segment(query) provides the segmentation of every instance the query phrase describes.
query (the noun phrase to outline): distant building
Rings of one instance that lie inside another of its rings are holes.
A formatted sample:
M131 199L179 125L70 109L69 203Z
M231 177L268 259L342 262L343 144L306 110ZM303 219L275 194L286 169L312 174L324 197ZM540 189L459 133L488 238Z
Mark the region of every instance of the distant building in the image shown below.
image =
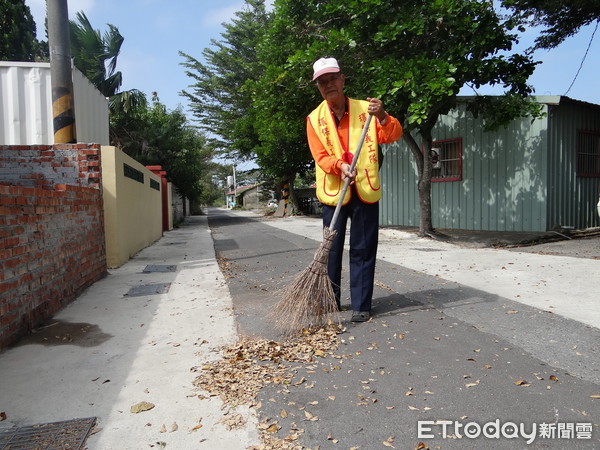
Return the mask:
M236 206L240 206L249 209L259 208L263 206L260 201L260 187L262 183L258 183L247 186L240 186L235 191L231 190L226 194L227 202L227 208L231 208Z

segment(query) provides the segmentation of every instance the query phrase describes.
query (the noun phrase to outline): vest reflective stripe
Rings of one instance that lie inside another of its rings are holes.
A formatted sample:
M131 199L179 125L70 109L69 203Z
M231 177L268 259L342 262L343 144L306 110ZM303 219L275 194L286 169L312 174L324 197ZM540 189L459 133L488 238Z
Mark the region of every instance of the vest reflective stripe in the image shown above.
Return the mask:
M357 176L355 182L356 190L362 202L374 203L380 200L381 196L379 173L376 121L372 120L360 153L357 165ZM329 154L339 159L343 158L344 150L338 137L336 124L327 102L323 101L308 117L320 141ZM322 203L333 206L337 205L343 184L339 175L326 174L316 163L316 189L318 198ZM353 153L360 137L368 112L368 101L349 99L349 118L350 122L349 151ZM351 189L348 189L342 204L347 204L351 197Z

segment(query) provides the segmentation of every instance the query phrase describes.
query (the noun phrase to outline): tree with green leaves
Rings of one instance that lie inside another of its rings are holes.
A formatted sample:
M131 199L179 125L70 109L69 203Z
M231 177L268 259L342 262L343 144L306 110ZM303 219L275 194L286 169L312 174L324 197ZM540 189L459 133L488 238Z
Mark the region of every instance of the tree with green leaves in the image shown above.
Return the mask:
M508 124L514 118L539 112L539 108L527 100L533 89L526 82L537 64L528 56L510 52L517 39L512 31L518 22L500 17L487 0L411 0L400 2L384 2L377 0L278 0L275 4L272 25L258 48L265 73L254 86L253 98L257 113L257 125L262 145L259 160L275 165L282 171L295 165L296 170L312 161L304 138L304 117L320 100L315 88L309 83L312 63L321 56L334 56L339 60L346 77L346 91L355 98L378 97L383 99L387 109L401 121L405 131L404 138L415 160L419 175L420 233L427 236L434 231L431 219L432 131L440 115L445 114L456 105L458 93L464 85L476 89L485 85L500 85L505 87L505 96L498 98L478 96L471 106L472 110L485 115L489 128Z
M257 49L257 55L262 66L260 78L248 81L246 88L252 99L255 112L255 128L261 144L256 148L257 162L265 174L277 180L276 190L280 191L285 184L289 186L290 200L294 209L299 209L294 189L297 178L304 180L311 175L314 183L314 163L307 144L305 119L309 112L322 100L309 74L313 56L309 56L301 51L318 43L318 33L314 25L328 20L318 16L319 12L314 2L296 2L278 1L275 6L268 29L265 31ZM313 55L317 54L318 50L313 50Z
M179 54L187 60L182 65L193 82L189 90L183 90L182 94L188 98L190 107L201 129L206 131L220 156L240 162L253 158L259 143L255 130L255 112L251 98L247 91L246 86L249 81L258 79L260 71L255 50L269 19L263 0L246 0L244 8L235 14L235 18L229 23L225 23L221 41L211 40L212 48L205 48L202 53L205 64L194 57L182 52Z
M186 117L180 109L169 111L155 95L151 106L143 108L139 107L126 114L111 114L111 127L117 144L124 152L144 165L160 165L167 173L167 178L175 184L181 194L194 201L207 201L212 182L211 175L214 169L213 156L213 149L204 136L198 129L190 125Z
M600 2L596 0L578 0L574 1L554 0L502 0L503 6L510 9L515 15L512 19L517 19L528 25L543 27L540 35L536 40L535 48L555 48L567 38L577 33L581 27L600 21Z
M108 29L103 35L99 30L94 29L86 15L81 11L76 13L76 21L70 21L70 30L71 52L75 65L109 101L109 108L111 113L127 113L139 107L145 108L147 100L143 92L134 89L121 92L122 78L122 73L116 70L117 61L124 39L116 26L107 23Z
M24 61L31 62L36 60L40 55L40 51L44 48L38 41L36 37L36 25L31 14L30 8L26 5L24 0L0 0L0 60L7 61Z

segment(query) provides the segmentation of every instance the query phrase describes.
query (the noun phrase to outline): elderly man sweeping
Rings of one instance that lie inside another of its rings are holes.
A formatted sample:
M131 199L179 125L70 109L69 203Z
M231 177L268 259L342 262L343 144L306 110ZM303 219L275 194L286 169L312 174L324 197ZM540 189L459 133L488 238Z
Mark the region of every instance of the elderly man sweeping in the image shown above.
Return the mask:
M337 232L331 246L327 263L327 272L332 284L338 309L341 309L340 292L342 259L347 222L351 220L349 261L351 302L353 312L351 320L355 322L364 322L370 318L378 240L379 216L379 201L381 197L381 188L379 174L379 145L396 141L402 137L402 128L398 120L387 113L380 99L367 97L367 101L348 98L344 92L345 79L335 58L321 58L313 64L313 79L324 100L307 118L307 136L310 149L316 164L317 197L323 205L323 226L329 229L337 204L341 202L333 229ZM354 151L363 137L364 141L354 169L350 170ZM350 179L350 187L344 193L342 187L346 179ZM365 136L361 136L366 122L368 126ZM377 120L367 120L368 115L374 116Z

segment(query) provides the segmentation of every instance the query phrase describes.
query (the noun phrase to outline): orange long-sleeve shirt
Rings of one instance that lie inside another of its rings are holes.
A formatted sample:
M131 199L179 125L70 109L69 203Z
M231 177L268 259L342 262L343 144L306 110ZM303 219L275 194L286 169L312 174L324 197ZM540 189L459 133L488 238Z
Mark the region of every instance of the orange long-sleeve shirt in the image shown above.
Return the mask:
M308 118L307 119L307 137L310 150L315 161L323 171L330 174L341 175L341 164L346 161L339 159L334 155L330 155L321 142ZM378 144L384 144L394 142L401 138L403 131L402 127L397 119L388 114L384 126L376 118L376 124ZM337 134L343 150L353 152L357 149L353 148L349 149L349 116L347 110L337 126Z

